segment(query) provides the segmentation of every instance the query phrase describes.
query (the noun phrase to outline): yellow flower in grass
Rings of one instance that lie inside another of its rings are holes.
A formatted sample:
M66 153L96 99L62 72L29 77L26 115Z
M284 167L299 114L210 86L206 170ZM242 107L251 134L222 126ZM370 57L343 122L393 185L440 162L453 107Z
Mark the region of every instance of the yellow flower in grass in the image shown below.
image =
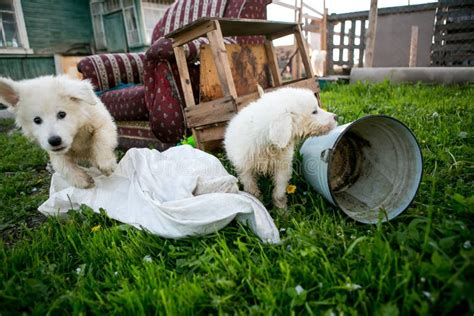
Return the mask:
M100 230L101 229L101 225L99 225L101 224L97 225L91 228L92 233L93 232L96 232Z
M289 184L286 189L286 192L289 194L294 194L296 192L296 188L298 188L294 185Z

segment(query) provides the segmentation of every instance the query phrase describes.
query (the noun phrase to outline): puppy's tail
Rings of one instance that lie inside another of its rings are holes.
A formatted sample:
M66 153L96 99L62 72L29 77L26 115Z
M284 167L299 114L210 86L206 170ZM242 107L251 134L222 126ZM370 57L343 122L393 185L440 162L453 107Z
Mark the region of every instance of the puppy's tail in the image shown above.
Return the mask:
M257 88L259 96L260 97L262 97L264 94L264 89L258 84L257 83Z

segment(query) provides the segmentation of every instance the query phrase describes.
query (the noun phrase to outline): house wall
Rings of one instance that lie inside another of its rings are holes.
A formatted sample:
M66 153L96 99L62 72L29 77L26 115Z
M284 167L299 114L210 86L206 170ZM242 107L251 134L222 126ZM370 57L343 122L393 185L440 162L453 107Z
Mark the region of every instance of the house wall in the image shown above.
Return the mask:
M15 80L19 80L23 79L32 78L43 75L54 74L55 70L54 58L50 57L30 56L26 58L22 57L5 57L1 56L0 59L0 76L4 76L9 77Z
M93 41L93 36L92 25L89 6L89 0L22 0L21 2L30 48L33 50L34 54L12 55L0 55L0 75L18 79L30 78L42 75L55 74L54 58L54 54L69 54L73 55L82 54L90 54L91 51L90 46Z
M30 46L34 50L35 54L43 54L66 53L75 45L82 45L89 46L93 40L93 33L89 5L89 0L21 0Z

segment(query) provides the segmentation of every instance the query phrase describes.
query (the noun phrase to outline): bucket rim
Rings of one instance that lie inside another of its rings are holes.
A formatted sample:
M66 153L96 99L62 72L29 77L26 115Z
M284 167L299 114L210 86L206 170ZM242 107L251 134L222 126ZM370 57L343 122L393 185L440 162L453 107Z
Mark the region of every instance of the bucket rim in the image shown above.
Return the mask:
M415 193L410 201L407 205L399 214L406 210L413 202L419 190L423 176L424 170L424 160L422 152L421 147L416 137L413 132L406 124L395 118L384 114L375 114L371 115L367 115L349 123L335 140L329 152L328 161L332 161L333 156L335 149L337 145L341 139L349 130L352 126L366 120L376 118L389 119L396 122L402 126L408 131L415 141L420 155L421 161L421 175L417 184L416 187ZM327 184L331 198L334 202L335 206L340 209L350 217L355 220L361 222L360 220L354 218L348 214L341 206L338 202L334 195L330 185L331 173L331 168L327 168ZM385 216L382 222L390 220Z

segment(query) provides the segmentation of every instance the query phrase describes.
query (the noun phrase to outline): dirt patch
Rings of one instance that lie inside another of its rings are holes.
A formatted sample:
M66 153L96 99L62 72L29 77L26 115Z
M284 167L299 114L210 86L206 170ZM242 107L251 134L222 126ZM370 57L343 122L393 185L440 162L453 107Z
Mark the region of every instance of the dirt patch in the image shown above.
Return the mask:
M349 187L357 181L363 171L363 163L365 159L363 151L363 148L371 144L354 133L347 132L338 143L333 153L330 165L330 186L332 191L336 193L344 190Z
M22 231L26 230L23 224L26 224L27 229L36 229L46 220L46 216L38 212L34 215L27 217L24 222L20 223L15 223L10 226L5 227L1 232L1 237L6 246L9 247L13 246L17 241L21 239Z

